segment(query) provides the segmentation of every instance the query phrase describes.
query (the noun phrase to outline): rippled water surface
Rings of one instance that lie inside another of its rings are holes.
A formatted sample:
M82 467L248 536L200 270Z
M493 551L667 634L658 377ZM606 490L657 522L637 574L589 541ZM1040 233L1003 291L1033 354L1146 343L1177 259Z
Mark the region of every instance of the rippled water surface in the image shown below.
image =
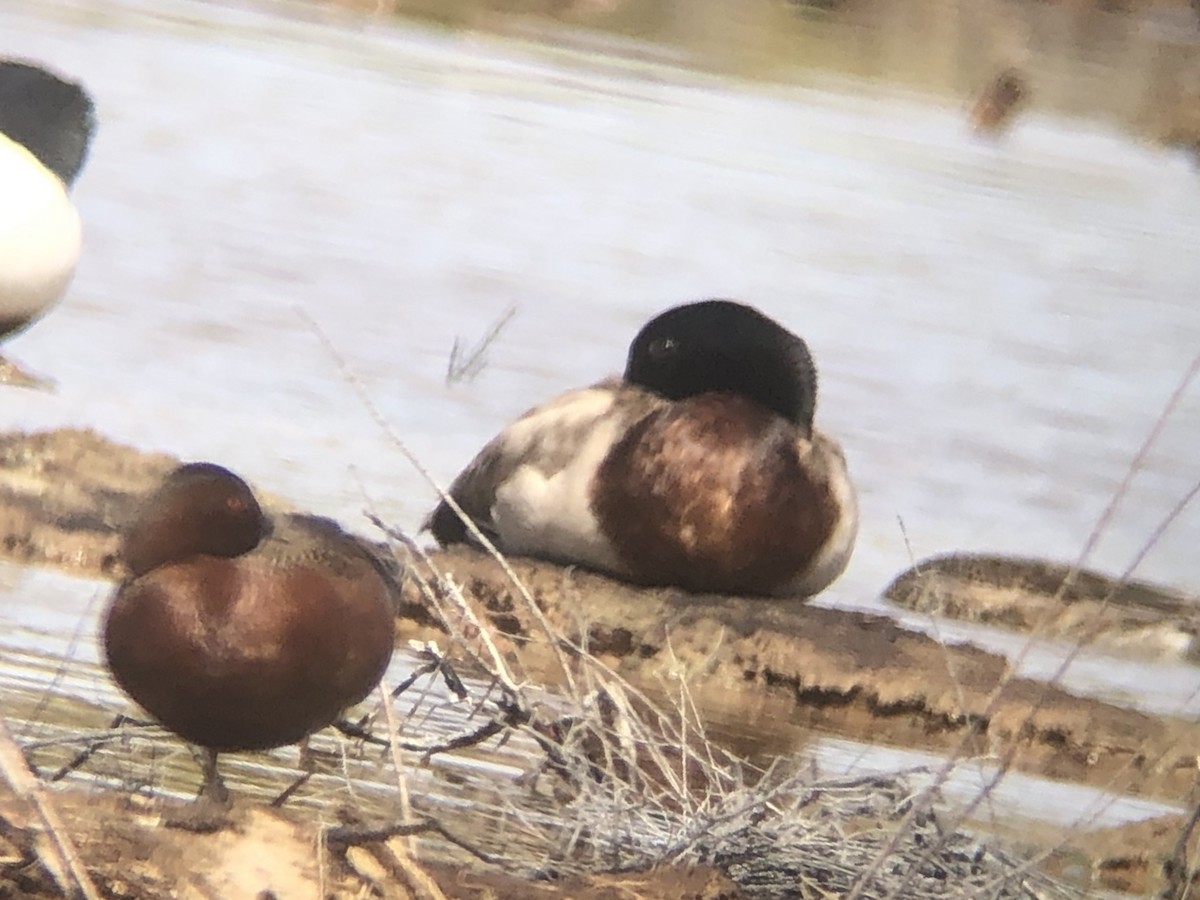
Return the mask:
M312 328L319 325L393 431L444 484L500 426L533 403L621 368L627 343L645 318L671 304L716 294L749 300L805 336L822 371L818 422L842 439L861 493L862 531L853 564L822 601L879 608L878 591L915 556L966 549L1075 559L1200 346L1200 176L1181 156L1139 145L1107 126L1035 111L998 145L972 140L956 103L844 80L813 86L744 83L646 62L565 54L467 31L431 32L404 25L203 3L57 3L11 0L0 8L0 52L34 57L84 80L97 98L101 126L76 195L87 228L84 260L64 304L5 350L59 383L54 394L0 388L0 428L87 426L140 447L224 462L260 486L361 529L364 506L411 530L432 503L433 492L373 419ZM1089 562L1120 573L1200 475L1200 390L1191 387L1145 460ZM1169 712L1196 711L1200 680L1193 668L1083 663L1080 688ZM27 575L0 573L6 628L92 640L98 587L74 581L61 608L30 610ZM1200 512L1188 509L1156 543L1137 574L1197 591ZM454 340L475 341L512 307L516 310L473 381L447 385L446 366Z

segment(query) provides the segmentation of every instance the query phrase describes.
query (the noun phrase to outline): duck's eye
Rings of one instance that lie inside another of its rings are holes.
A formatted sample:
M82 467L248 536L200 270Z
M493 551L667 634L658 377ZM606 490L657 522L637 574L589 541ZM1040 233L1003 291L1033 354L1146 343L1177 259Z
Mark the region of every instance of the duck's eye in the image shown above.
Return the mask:
M662 362L673 356L677 348L677 342L671 338L660 338L651 342L647 349L647 352L650 358L658 362Z

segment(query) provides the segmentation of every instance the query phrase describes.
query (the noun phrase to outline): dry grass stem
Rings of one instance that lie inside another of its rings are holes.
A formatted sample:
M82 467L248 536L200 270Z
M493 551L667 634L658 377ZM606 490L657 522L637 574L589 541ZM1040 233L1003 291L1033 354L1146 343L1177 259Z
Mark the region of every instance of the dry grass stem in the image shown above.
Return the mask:
M482 338L469 349L465 349L465 343L457 336L454 341L448 363L445 381L448 386L465 381L469 382L479 375L487 365L487 352L509 322L515 317L517 310L516 306L511 306L494 321Z
M320 326L304 310L296 309L299 316L305 320L334 362L343 378L352 388L368 413L396 448L421 476L454 511L479 543L503 568L518 588L531 616L537 621L558 660L562 674L574 691L573 675L565 655L556 642L554 633L531 595L525 590L504 557L455 500L448 495L411 451L376 406L360 380Z
M387 687L385 682L381 680L379 687L386 724L391 758L395 772L396 783L400 798L400 807L401 815L406 819L411 818L412 812L407 780L404 775L404 769L400 739L400 729L391 702L393 694Z
M41 783L29 768L21 749L14 740L4 718L0 716L0 771L16 795L32 805L41 823L45 840L34 843L37 855L67 897L88 900L99 900L100 896L91 879L68 832Z
M1159 900L1185 900L1190 896L1191 888L1197 878L1197 867L1195 862L1189 862L1188 853L1194 831L1200 822L1200 799L1196 796L1199 792L1193 791L1193 809L1181 829L1171 854L1164 867L1164 886L1159 895Z
M1060 602L1075 575L1082 569L1128 491L1130 486L1200 368L1199 353L1185 372L1156 419L1149 433L1130 462L1122 479L1099 518L1074 564L1052 602ZM890 859L905 830L914 822L920 806L914 805L880 855L863 874L845 900L859 900L867 886L885 862ZM1199 483L1180 500L1150 537L1127 570L1101 605L1102 610L1116 591L1169 525L1192 499L1200 488ZM931 791L944 785L957 765L965 758L967 748L977 735L978 727L966 730L957 749L950 753L930 787ZM1036 629L1018 653L1009 672L998 682L990 697L979 722L990 718L1005 688L1032 647L1037 633ZM1087 642L1083 639L1074 646L1044 683L1043 698L1051 687L1059 684ZM999 785L1011 766L1014 754L1011 749L1001 756L1001 765L970 806L973 810ZM1042 701L1035 701L1030 707L1025 724L1033 721Z

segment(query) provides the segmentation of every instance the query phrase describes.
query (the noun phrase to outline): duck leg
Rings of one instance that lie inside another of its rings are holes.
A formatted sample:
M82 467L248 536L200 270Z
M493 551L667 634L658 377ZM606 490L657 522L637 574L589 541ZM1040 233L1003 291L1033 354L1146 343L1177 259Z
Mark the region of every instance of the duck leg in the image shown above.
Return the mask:
M217 752L209 748L201 748L200 761L204 780L199 793L198 799L224 807L228 807L230 800L229 792L219 772L217 761L218 757Z
M309 747L309 740L306 736L300 743L299 752L299 758L301 773L288 787L272 800L270 807L275 808L280 808L303 786L309 781L315 772L316 762Z
M203 781L197 798L184 809L173 815L164 818L164 824L169 827L199 833L208 833L221 830L229 824L230 795L219 772L217 763L218 753L210 748L200 748L198 756L203 776Z

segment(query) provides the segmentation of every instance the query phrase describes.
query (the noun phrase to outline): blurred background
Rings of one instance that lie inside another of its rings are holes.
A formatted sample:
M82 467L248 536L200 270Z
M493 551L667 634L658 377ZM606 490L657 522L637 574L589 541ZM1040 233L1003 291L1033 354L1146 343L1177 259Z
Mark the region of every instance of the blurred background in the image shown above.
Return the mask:
M621 370L628 341L647 318L670 305L707 296L732 296L758 306L809 340L822 375L817 422L842 440L862 496L863 526L852 567L820 602L874 606L879 589L916 557L962 549L1075 560L1200 347L1196 122L1200 20L1187 3L693 0L273 2L10 0L0 8L0 53L31 57L89 85L101 124L75 195L86 225L84 259L64 302L4 350L59 385L54 393L3 390L0 425L11 430L83 425L143 448L223 462L265 488L362 529L364 507L411 531L432 504L435 492L394 446L399 437L443 484L512 417L559 392ZM1087 562L1108 573L1136 572L1194 593L1200 516L1187 508L1161 537L1155 533L1199 478L1200 396L1188 387ZM390 438L353 388L355 378L391 431Z

